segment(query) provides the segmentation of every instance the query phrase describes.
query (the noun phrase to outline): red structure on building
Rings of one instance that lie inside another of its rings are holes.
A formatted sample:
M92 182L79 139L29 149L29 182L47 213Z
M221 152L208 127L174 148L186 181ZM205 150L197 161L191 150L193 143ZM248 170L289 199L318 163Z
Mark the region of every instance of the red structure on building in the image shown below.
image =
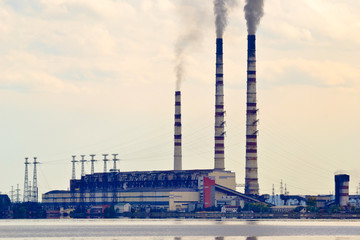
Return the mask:
M204 208L208 208L214 206L215 206L215 179L214 179L210 177L203 177L203 185L204 203Z

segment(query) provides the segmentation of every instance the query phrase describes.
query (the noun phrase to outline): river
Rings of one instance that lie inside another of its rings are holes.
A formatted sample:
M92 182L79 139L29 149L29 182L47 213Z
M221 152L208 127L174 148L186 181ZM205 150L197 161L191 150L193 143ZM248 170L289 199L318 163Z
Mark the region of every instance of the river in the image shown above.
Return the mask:
M360 221L344 220L258 220L251 221L241 220L212 220L176 219L147 219L143 220L137 219L113 219L109 220L99 219L83 219L79 220L75 219L67 219L49 220L46 219L42 220L0 220L0 239L42 239L97 240L101 239L112 240L124 240L126 239L135 240L206 240L210 239L215 240L297 240L303 239L310 240L360 240Z

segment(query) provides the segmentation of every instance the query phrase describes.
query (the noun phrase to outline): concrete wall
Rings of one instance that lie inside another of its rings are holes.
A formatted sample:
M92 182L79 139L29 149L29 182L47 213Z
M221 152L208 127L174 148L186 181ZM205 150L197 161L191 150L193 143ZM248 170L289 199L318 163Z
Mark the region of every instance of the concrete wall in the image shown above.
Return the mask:
M222 186L229 188L233 190L236 190L236 183L235 174L234 172L226 171L221 171L215 170L207 175L215 177L215 183Z
M177 191L173 191L169 193L170 197L169 202L169 210L172 211L186 211L191 210L191 205L194 205L199 202L200 198L200 196L199 192L187 192Z

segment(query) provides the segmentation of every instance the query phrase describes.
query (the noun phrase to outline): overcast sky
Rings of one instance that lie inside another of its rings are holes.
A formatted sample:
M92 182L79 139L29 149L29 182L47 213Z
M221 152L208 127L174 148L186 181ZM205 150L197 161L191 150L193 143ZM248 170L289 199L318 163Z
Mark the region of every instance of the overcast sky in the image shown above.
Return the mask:
M179 38L191 32L194 38L184 51L184 80L181 85L183 118L183 169L213 169L215 81L215 30L212 1L208 0L187 1L171 0L0 0L0 192L7 193L19 183L22 193L24 178L24 158L36 156L41 163L38 173L38 182L41 193L56 189L68 189L71 173L71 155L97 154L96 159L101 160L104 153L118 153L121 160L118 165L122 171L169 170L173 168L173 125L175 80L175 47ZM350 174L350 193L355 193L360 181L360 59L360 2L356 0L265 0L265 13L257 32L257 52L259 124L258 158L260 193L271 193L273 183L278 194L281 178L291 194L327 194L334 191L334 172L341 170ZM243 10L244 0L229 12L229 22L224 35L224 71L226 124L225 169L236 172L237 183L244 183L245 162L246 75L247 33ZM97 162L96 172L103 171L103 162ZM29 167L31 182L33 166ZM85 170L90 173L90 163ZM79 164L76 177L80 176Z

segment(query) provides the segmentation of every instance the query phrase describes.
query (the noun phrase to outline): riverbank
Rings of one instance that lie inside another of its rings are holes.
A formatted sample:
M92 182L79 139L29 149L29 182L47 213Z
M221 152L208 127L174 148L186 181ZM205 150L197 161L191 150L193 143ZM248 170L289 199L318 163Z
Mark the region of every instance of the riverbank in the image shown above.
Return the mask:
M360 219L360 214L344 213L335 213L331 214L325 213L294 213L296 212L288 213L258 213L248 212L244 213L240 212L234 213L210 212L196 212L192 213L184 212L152 212L148 213L144 212L137 212L135 213L124 213L119 215L119 217L136 218L184 218L207 219L219 219L226 218L249 219Z

